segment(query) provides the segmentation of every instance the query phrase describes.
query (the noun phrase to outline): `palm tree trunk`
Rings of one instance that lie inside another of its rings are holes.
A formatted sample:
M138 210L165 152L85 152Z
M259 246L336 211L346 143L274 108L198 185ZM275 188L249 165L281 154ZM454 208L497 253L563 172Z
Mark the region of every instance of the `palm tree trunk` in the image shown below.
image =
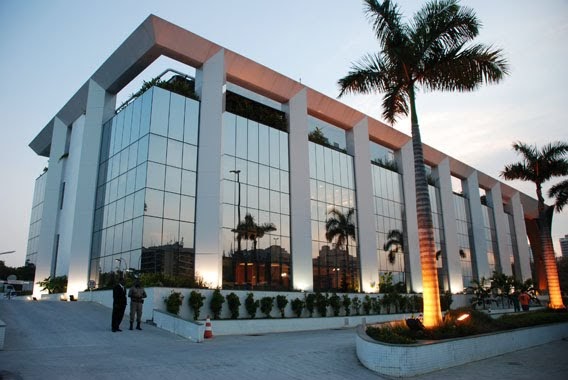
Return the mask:
M435 254L436 253L430 202L428 188L428 184L425 171L423 151L420 134L415 102L414 88L412 86L409 92L411 112L411 116L412 128L411 126L414 160L417 214L421 267L422 271L424 310L424 325L427 327L433 327L441 324L442 320L438 281Z
M543 204L543 208L539 207L539 218L538 223L543 253L544 264L546 273L550 303L549 307L553 309L564 309L565 307L562 300L559 282L558 272L551 234L551 227L554 208L553 206L547 206Z

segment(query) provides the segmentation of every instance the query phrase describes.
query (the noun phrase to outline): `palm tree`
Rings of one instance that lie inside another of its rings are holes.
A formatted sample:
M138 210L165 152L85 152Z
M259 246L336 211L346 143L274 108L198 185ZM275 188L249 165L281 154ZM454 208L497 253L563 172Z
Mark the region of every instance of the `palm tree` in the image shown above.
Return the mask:
M568 204L568 180L565 180L551 187L549 190L548 196L551 198L555 198L555 207L557 212L562 211L563 207Z
M542 250L551 308L564 308L560 290L557 267L551 234L552 219L555 206L549 206L545 204L542 189L544 183L554 177L568 175L568 143L556 142L545 145L540 150L535 146L520 142L513 143L513 149L522 156L522 161L507 165L500 175L507 180L516 180L529 181L535 183L538 203L538 216L537 223ZM562 209L562 185L552 192L557 195Z
M249 213L247 213L243 221L240 221L236 228L231 231L237 234L237 239L239 247L242 239L249 240L253 241L253 245L252 249L255 255L257 247L258 239L260 239L268 232L276 231L276 226L272 223L264 223L259 225L254 221L254 217ZM248 259L246 253L244 256L245 262L244 281L248 284L248 269L247 271Z
M383 249L388 252L388 260L390 264L394 264L396 258L395 253L397 253L404 250L404 246L403 235L402 231L396 229L388 231L387 240L383 245Z
M339 80L340 96L349 93L383 93L383 117L393 125L398 116L410 113L413 146L418 226L424 297L424 325L429 328L442 322L435 257L435 245L427 180L424 165L424 159L415 101L417 89L449 91L473 91L484 83L498 83L508 72L507 63L500 50L478 44L467 46L478 34L480 24L473 10L459 6L456 0L431 1L423 6L408 23L404 23L397 5L390 1L364 0L366 14L370 19L381 49L376 55L367 54L359 63L354 64L348 75Z
M347 270L349 262L349 238L356 239L355 225L353 219L355 211L355 208L350 208L346 215L337 208L332 208L328 213L329 218L327 219L325 227L326 229L326 238L328 242L332 242L335 239L336 248L340 249L344 244L346 248L345 252L345 267L343 273L343 290L347 291Z

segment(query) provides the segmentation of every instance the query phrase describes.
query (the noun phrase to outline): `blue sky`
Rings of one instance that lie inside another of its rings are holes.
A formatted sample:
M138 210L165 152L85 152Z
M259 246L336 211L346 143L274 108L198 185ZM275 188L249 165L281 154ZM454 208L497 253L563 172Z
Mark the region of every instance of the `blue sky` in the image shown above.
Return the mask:
M15 254L1 256L8 266L24 265L34 180L47 164L47 159L36 155L27 145L65 103L139 24L152 13L282 73L332 97L338 96L336 81L346 74L351 63L366 53L376 51L377 46L359 0L289 0L282 2L267 0L230 1L164 0L160 1L0 0L0 71L2 86L0 93L0 110L2 137L0 141L0 178L4 179L0 191L0 251L17 250ZM568 48L568 0L548 0L544 3L530 0L468 0L461 3L474 9L483 25L478 41L503 48L510 62L512 74L501 84L482 88L474 93L419 93L417 100L423 141L497 179L504 164L518 160L510 148L513 140L539 145L558 140L568 141L568 109L566 103ZM380 96L346 96L342 101L380 120ZM143 79L148 79L169 67L182 68L166 59L161 59L119 95L119 103L135 91ZM566 210L556 215L552 234L559 255L558 238L568 233L568 214ZM424 1L403 0L398 2L406 16L411 16ZM530 184L511 182L512 186L530 195L536 191ZM400 120L394 127L408 134L411 128L408 120Z

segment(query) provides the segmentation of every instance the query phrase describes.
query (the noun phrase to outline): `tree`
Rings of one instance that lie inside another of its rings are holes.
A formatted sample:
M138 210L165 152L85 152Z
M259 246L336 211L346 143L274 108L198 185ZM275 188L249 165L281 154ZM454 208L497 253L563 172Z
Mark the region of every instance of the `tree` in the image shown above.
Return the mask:
M514 151L522 156L522 160L505 166L500 175L507 180L516 180L529 181L535 183L538 205L538 214L537 223L545 270L550 300L550 307L554 309L565 308L561 296L556 261L551 233L552 219L555 206L549 206L545 204L542 189L543 184L554 177L564 176L568 175L568 143L558 142L547 144L539 150L536 145L530 145L517 141L513 146ZM558 196L560 208L562 210L562 185L552 192Z
M327 146L331 146L328 139L325 135L320 127L316 127L315 129L308 134L308 140L321 145Z
M337 208L332 208L328 213L329 218L327 219L325 227L326 229L326 238L328 242L331 242L335 239L336 248L341 249L345 244L345 266L343 272L343 282L342 287L345 292L347 289L347 269L349 266L349 238L356 240L355 224L354 224L353 219L355 211L354 208L350 208L346 215Z
M388 252L388 260L390 264L394 264L396 257L395 253L397 253L404 250L404 246L403 235L402 231L395 229L389 231L387 236L387 240L384 244L383 249Z
M554 206L555 206L557 212L561 212L564 206L568 205L568 180L565 180L551 187L549 190L548 196L551 198L555 198L555 202Z
M339 80L340 96L349 93L383 93L383 117L393 125L398 116L410 114L413 147L419 242L424 294L424 325L428 328L442 323L435 255L435 245L427 180L415 100L417 89L449 91L473 91L484 83L498 83L508 72L507 63L500 50L478 44L468 45L478 34L480 24L473 10L460 6L456 0L431 1L423 6L408 23L404 23L397 5L390 1L364 0L366 14L371 22L380 46L379 53L365 55L361 61L353 65L348 75Z

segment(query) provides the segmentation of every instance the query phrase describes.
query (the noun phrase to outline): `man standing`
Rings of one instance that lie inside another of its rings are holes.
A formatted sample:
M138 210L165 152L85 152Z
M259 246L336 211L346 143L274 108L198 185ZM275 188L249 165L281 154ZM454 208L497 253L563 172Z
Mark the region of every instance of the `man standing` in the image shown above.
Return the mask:
M523 311L529 311L529 305L531 298L529 294L525 291L522 291L518 298L521 305Z
M124 278L121 276L118 282L113 289L113 299L112 322L112 332L118 332L122 331L119 327L124 315L125 310L127 302L126 295L126 290L124 284Z
M136 319L137 323L136 328L138 330L142 330L140 326L142 316L143 304L144 300L147 296L143 287L142 287L139 279L136 279L134 283L133 287L130 288L128 295L131 299L130 308L130 330L134 329L133 328L133 323L136 314Z

